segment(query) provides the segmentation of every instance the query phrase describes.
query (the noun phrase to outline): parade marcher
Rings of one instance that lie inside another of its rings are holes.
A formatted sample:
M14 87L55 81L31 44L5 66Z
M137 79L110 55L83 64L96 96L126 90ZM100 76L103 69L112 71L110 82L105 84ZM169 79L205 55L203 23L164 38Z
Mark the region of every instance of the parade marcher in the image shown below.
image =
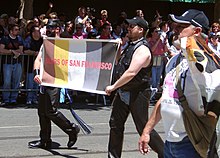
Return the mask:
M205 51L202 57L198 51L205 50L200 43L199 46L198 38L206 44L204 39L200 36L202 32L206 32L209 28L209 21L204 12L194 9L190 9L180 16L170 14L169 17L172 21L176 23L175 29L175 33L180 41L182 51L177 55L170 59L170 60L166 66L166 75L164 81L162 96L161 97L156 104L148 122L147 123L139 140L139 149L142 154L145 154L149 152L148 144L151 139L150 134L155 125L162 119L165 132L164 158L199 158L201 157L199 153L195 148L188 135L185 126L185 124L183 112L183 100L187 101L190 109L198 116L209 115L213 120L217 117L219 112L215 106L219 106L219 102L215 100L207 100L213 97L212 96L206 97L202 89L198 89L201 81L195 81L194 74L190 71L195 71L201 74L197 69L202 68L198 63L189 65L185 50L186 50L188 55L194 50L194 54L197 61L202 63L203 57L208 60L209 56ZM210 74L212 70L218 70L217 64L213 64L210 60L210 64L206 63L206 67L204 71L210 71L206 74ZM214 83L219 85L219 82L215 80L210 78ZM184 96L180 96L180 88L183 92ZM192 70L190 66L194 66ZM206 80L203 77L202 80Z
M80 130L80 128L75 124L70 122L61 112L57 110L57 107L59 103L60 89L55 87L43 86L41 86L40 89L39 99L38 112L40 128L40 140L36 142L29 142L29 147L34 148L42 148L47 149L51 148L52 143L51 136L51 121L52 121L69 136L69 140L66 147L70 148L76 143L78 134ZM34 63L34 81L39 84L41 84L41 80L39 75L40 73L40 67L42 52L39 52L39 53Z
M80 128L75 124L70 122L61 112L57 110L57 106L59 105L60 97L60 88L45 86L40 86L39 102L38 107L38 112L40 127L40 141L35 142L31 142L29 143L29 147L38 148L51 148L52 143L51 136L51 120L54 123L60 128L69 136L69 140L67 144L68 148L70 148L74 145L77 140L78 132L79 134ZM37 58L35 59L34 66L34 81L39 84L41 84L41 80L39 75L40 73L40 66L41 62L42 52L39 52ZM60 29L59 24L55 22L53 25L50 36L53 37L59 37Z
M108 158L117 158L121 157L122 148L123 144L124 126L130 112L131 113L137 130L140 136L148 118L149 95L147 88L149 88L149 75L151 68L152 63L151 54L148 44L144 37L148 29L148 23L143 18L137 17L132 18L134 19L128 19L126 20L129 25L128 30L129 45L125 49L120 58L116 67L115 74L116 82L112 85L106 87L106 92L109 96L113 91L117 90L115 97L114 97L112 105L113 107L109 123L110 127L110 134L108 148ZM155 130L151 134L152 138L150 144L152 148L158 155L158 157L163 158L163 147L164 143Z

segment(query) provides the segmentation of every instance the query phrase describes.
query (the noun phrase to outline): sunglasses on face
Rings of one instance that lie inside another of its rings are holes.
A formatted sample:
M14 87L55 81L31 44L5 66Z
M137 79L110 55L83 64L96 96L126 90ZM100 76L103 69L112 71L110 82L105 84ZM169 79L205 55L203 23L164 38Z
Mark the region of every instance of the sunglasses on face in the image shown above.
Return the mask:
M178 24L177 23L176 28L181 29L182 29L186 28L190 26L190 24Z
M15 28L14 31L19 31L20 29L19 28Z
M132 29L136 26L138 25L133 24L129 24L129 26L128 27Z

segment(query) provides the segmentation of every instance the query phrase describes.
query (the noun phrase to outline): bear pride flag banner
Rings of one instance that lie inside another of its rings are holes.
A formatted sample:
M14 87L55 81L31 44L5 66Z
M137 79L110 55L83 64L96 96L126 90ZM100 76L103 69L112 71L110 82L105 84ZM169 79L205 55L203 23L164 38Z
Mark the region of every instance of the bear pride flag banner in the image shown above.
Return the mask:
M86 39L80 40L74 39L52 38L45 38L41 49L42 53L41 72L42 85L56 87L72 89L100 94L105 94L105 87L111 84L113 69L116 56L119 46L119 40L100 40Z

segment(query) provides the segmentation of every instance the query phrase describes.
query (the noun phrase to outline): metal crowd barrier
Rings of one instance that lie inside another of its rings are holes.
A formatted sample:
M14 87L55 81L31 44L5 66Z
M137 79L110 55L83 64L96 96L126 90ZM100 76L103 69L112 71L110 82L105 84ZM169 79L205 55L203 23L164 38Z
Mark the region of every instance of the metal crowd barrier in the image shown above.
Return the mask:
M27 86L26 78L28 74L29 70L29 68L30 64L34 64L35 63L30 63L30 58L34 57L31 55L25 55L27 54L20 55L22 68L22 75L20 83L20 87L17 89L3 89L3 74L4 76L3 69L3 65L9 58L10 56L11 58L11 65L13 61L13 55L6 55L0 54L0 78L1 76L0 83L0 92L7 91L16 91L23 92L40 91L37 89L28 89ZM2 57L5 56L5 58ZM26 61L25 59L26 57ZM18 60L17 58L16 60Z

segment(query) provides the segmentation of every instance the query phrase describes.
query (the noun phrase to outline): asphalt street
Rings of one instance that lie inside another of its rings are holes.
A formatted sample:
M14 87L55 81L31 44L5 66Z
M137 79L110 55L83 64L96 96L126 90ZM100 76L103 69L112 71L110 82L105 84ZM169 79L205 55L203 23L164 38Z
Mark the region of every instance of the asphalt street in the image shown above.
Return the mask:
M45 158L49 157L60 158L107 158L107 148L109 132L109 128L108 123L111 110L111 106L105 106L102 104L86 103L74 104L74 109L77 114L89 125L93 128L92 133L86 136L81 130L79 134L77 142L72 149L68 149L66 145L68 140L68 136L57 127L56 125L52 124L52 136L53 144L51 150L38 149L34 149L28 148L28 142L35 141L39 139L39 126L37 112L37 107L27 107L26 105L22 105L11 107L0 107L0 158ZM131 117L130 115L127 121L125 129L125 136L124 140L122 158L157 158L156 153L153 151L148 154L144 156L139 153L138 148L138 142L139 136L136 131ZM65 115L68 118L72 121L75 122L73 117L67 107L64 104L60 109ZM157 126L156 129L160 135L164 138L164 133L161 121ZM152 111L152 107L150 107L150 112Z

